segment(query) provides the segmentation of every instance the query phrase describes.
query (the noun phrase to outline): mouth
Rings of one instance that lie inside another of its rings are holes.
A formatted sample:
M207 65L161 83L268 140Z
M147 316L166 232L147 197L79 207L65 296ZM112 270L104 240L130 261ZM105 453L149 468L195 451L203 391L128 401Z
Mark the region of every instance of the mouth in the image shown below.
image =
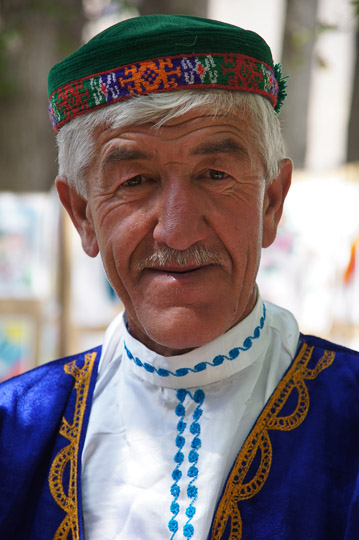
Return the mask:
M174 299L181 304L193 303L195 299L207 294L209 286L213 286L218 278L218 265L212 264L207 265L179 267L178 265L171 265L151 267L147 267L141 272L140 281L143 287L148 287L148 290L155 291L161 296L163 295L163 299L168 298Z
M213 266L211 263L210 265L196 266L183 268L173 267L148 267L144 269L147 271L153 273L166 275L179 276L177 277L185 276L189 276L200 272L208 269Z

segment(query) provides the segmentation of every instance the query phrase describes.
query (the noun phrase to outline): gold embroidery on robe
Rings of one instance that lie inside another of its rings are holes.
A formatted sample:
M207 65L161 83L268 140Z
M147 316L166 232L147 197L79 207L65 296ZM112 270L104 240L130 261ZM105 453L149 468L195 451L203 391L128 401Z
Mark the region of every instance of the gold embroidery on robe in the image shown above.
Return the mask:
M310 400L305 381L315 379L321 372L333 363L335 355L333 351L324 351L323 355L312 369L307 367L315 347L304 344L288 372L280 382L264 409L238 455L226 485L225 491L217 508L211 533L211 540L220 540L230 519L230 532L229 539L234 540L242 540L242 518L237 504L244 500L252 498L261 490L267 479L272 464L272 448L269 431L272 430L289 431L298 427L305 419L309 410ZM294 389L298 392L297 404L295 410L287 416L281 416L280 414ZM246 482L246 477L255 458L260 455L260 463L252 479Z
M49 485L51 493L55 501L64 511L66 515L56 532L53 540L68 540L70 531L72 540L78 540L79 536L77 487L78 473L78 451L84 414L86 407L88 392L93 366L97 353L89 353L85 355L85 361L83 367L79 368L74 361L64 366L65 372L73 376L75 380L76 399L74 416L71 425L63 416L59 433L69 440L69 444L58 452L52 464L49 475ZM69 467L69 485L67 495L65 492L63 481L64 472L66 467Z

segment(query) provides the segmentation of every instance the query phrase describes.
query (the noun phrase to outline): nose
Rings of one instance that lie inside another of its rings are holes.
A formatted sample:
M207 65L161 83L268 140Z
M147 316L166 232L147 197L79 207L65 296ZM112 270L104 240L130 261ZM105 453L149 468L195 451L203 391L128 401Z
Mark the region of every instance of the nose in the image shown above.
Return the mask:
M198 187L194 186L189 179L182 179L174 178L164 182L163 187L159 196L157 214L157 221L153 233L154 240L159 243L162 243L173 249L180 250L184 250L196 243L205 240L208 233L208 225L205 219L204 212L204 207L205 203Z

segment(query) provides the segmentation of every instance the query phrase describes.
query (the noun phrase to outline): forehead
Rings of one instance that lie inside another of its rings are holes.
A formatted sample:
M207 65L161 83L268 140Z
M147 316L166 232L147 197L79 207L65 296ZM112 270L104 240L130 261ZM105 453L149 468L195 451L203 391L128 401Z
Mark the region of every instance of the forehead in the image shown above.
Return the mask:
M197 109L177 116L165 122L159 118L147 123L142 123L116 126L116 118L111 126L101 126L95 134L98 157L111 145L132 145L136 144L152 146L157 145L164 146L173 145L178 152L193 150L193 146L206 142L207 146L211 147L210 140L227 139L227 148L231 139L234 147L236 143L241 147L245 147L249 150L250 142L253 138L249 136L252 130L250 117L237 114L214 114L210 111L205 109Z

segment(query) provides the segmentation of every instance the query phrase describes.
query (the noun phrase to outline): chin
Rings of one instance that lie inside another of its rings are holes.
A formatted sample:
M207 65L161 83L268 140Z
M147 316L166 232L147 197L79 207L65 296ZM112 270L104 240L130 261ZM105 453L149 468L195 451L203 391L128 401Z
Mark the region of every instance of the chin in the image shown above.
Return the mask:
M165 356L171 356L181 354L204 345L212 341L227 331L232 325L218 320L218 314L212 317L208 317L208 310L205 317L200 316L196 313L185 313L181 310L177 309L177 313L167 314L166 317L153 317L150 324L142 326L141 336L136 330L130 332L148 347L156 352Z

